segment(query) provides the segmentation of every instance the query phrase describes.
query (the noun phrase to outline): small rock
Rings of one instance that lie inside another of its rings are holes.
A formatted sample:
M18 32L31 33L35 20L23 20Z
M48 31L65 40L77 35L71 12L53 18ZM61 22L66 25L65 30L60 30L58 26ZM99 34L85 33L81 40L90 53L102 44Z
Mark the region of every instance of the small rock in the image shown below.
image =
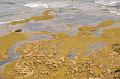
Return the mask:
M23 30L21 29L16 29L15 32L21 32Z

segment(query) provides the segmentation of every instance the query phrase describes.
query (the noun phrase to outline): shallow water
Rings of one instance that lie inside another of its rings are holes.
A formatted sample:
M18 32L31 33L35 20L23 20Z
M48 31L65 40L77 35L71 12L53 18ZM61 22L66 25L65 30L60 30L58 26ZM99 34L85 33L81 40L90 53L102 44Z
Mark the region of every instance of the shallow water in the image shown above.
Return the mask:
M118 19L120 20L118 16L119 16L120 12L119 8L120 4L119 5L120 1L118 0L83 0L85 1L77 0L51 0L53 1L49 0L38 0L40 1L36 0L35 1L31 0L7 0L3 1L5 0L0 0L0 21L3 22L15 20L26 18L31 16L39 14L41 10L48 8L60 9L58 10L61 12L62 16L67 14L70 17L66 12L66 10L71 10L69 9L75 10L79 12L80 13L76 15L80 17L81 22L86 20L86 22L91 22L91 19L94 20L93 22L97 20L98 21L104 19L112 18L114 19ZM75 17L75 12L72 11L72 13L68 13L74 15L74 18L77 20ZM67 19L67 16L63 17ZM49 3L50 2L52 3ZM113 18L114 17L116 18Z
M50 36L48 35L32 35L30 36L28 41L21 41L14 43L16 44L11 45L7 52L8 56L8 58L2 61L0 61L0 67L16 59L20 56L20 53L16 52L16 49L24 44L24 43L30 41L28 42L36 41L42 39L50 39Z
M19 57L19 53L16 53L16 48L22 45L24 43L22 42L18 42L14 44L9 48L7 52L8 56L8 58L2 61L0 61L0 66L4 66L3 65L8 63L18 58Z
M105 47L105 44L100 42L98 42L94 44L88 44L87 47L88 49L86 53L84 54L86 55L90 55L91 53L99 51L100 49Z
M2 36L15 31L17 28L22 29L22 32L33 32L44 31L46 30L52 33L61 32L67 33L67 34L71 35L75 35L78 31L78 25L81 26L87 26L94 25L99 22L110 19L117 21L120 21L120 0L33 0L0 0L0 36ZM42 21L30 21L23 24L13 25L9 25L9 26L5 23L7 23L18 20L18 21L21 20L35 16L40 16L43 11L50 9L55 10L55 13L52 14L56 17L54 19ZM21 46L22 44L21 42L17 42L10 47L7 53L9 54L8 58L3 61L0 61L0 66L4 66L3 65L12 61L18 58L19 56L18 52L17 54L15 53L16 47ZM105 44L100 42L93 44L87 44L88 50L85 54L89 55L90 53L94 51L98 51L100 49L105 46ZM50 39L49 35L33 35L31 34L28 41L34 41L40 39ZM112 27L114 26L119 27L119 26L115 24L113 26L95 30L96 31L93 31L91 35L97 37L101 36L102 32L103 29L107 29ZM74 52L70 52L67 56L70 60L75 59L76 54ZM66 26L74 26L74 28L70 28Z
M11 22L16 20L20 20L28 18L35 16L37 16L41 15L41 13L47 9L52 9L56 11L54 14L55 14L55 18L51 20L45 21L31 21L25 24L15 25L13 26L16 26L8 29L11 31L13 31L18 28L22 28L24 32L33 31L39 31L48 29L53 30L54 30L55 27L57 31L61 29L62 30L66 29L64 26L67 24L73 24L75 28L78 25L88 25L88 26L101 21L111 19L119 21L120 19L119 10L120 8L117 6L120 6L119 3L120 1L118 0L83 0L85 1L77 0L51 0L39 0L41 1L35 0L36 1L30 0L12 0L8 1L10 0L3 1L5 0L0 0L0 28L6 26L5 23L7 22ZM0 36L8 33L9 31L5 29L2 28L0 32ZM49 3L50 2L52 3ZM4 34L3 33L4 31ZM97 33L98 35L98 32Z
M71 60L75 59L76 55L74 52L70 52L69 54L68 52L67 58Z

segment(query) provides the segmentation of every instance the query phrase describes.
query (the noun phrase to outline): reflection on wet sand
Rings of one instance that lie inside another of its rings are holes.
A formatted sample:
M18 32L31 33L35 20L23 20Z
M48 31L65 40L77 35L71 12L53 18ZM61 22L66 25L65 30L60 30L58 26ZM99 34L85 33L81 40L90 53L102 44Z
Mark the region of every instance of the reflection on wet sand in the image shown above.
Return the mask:
M10 46L15 43L19 41L27 39L27 36L25 34L19 33L10 33L10 34L0 37L0 52L1 50L0 60L3 60L7 58L8 57L7 52Z

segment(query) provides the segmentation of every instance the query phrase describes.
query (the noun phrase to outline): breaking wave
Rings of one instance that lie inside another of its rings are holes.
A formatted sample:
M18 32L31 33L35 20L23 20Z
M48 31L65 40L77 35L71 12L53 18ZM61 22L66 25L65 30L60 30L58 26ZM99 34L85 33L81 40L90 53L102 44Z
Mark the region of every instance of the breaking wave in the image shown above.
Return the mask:
M95 3L102 6L103 7L104 7L109 10L109 12L116 15L120 15L120 1L114 0L102 0L98 1L95 1Z
M120 11L110 11L110 13L117 14L115 15L120 15Z
M9 22L0 22L0 25L8 23Z
M48 8L48 5L44 3L30 3L22 5L24 6L32 8L40 7L43 8Z
M99 5L111 7L119 6L120 5L120 1L109 1L105 0L107 1L103 0L99 0L101 1L95 1L95 3L99 4Z
M68 2L63 2L65 3L61 2L55 1L50 3L42 2L37 2L33 3L35 2L32 3L28 3L23 5L24 6L32 8L59 8L66 7L70 5Z

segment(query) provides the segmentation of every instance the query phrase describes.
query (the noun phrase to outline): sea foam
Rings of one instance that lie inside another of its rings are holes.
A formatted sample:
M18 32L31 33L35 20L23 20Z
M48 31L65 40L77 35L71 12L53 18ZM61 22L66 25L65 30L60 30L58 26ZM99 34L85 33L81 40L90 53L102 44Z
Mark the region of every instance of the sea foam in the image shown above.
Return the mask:
M48 5L45 3L30 3L22 5L27 7L34 8L38 8L39 7L44 8L48 8Z

